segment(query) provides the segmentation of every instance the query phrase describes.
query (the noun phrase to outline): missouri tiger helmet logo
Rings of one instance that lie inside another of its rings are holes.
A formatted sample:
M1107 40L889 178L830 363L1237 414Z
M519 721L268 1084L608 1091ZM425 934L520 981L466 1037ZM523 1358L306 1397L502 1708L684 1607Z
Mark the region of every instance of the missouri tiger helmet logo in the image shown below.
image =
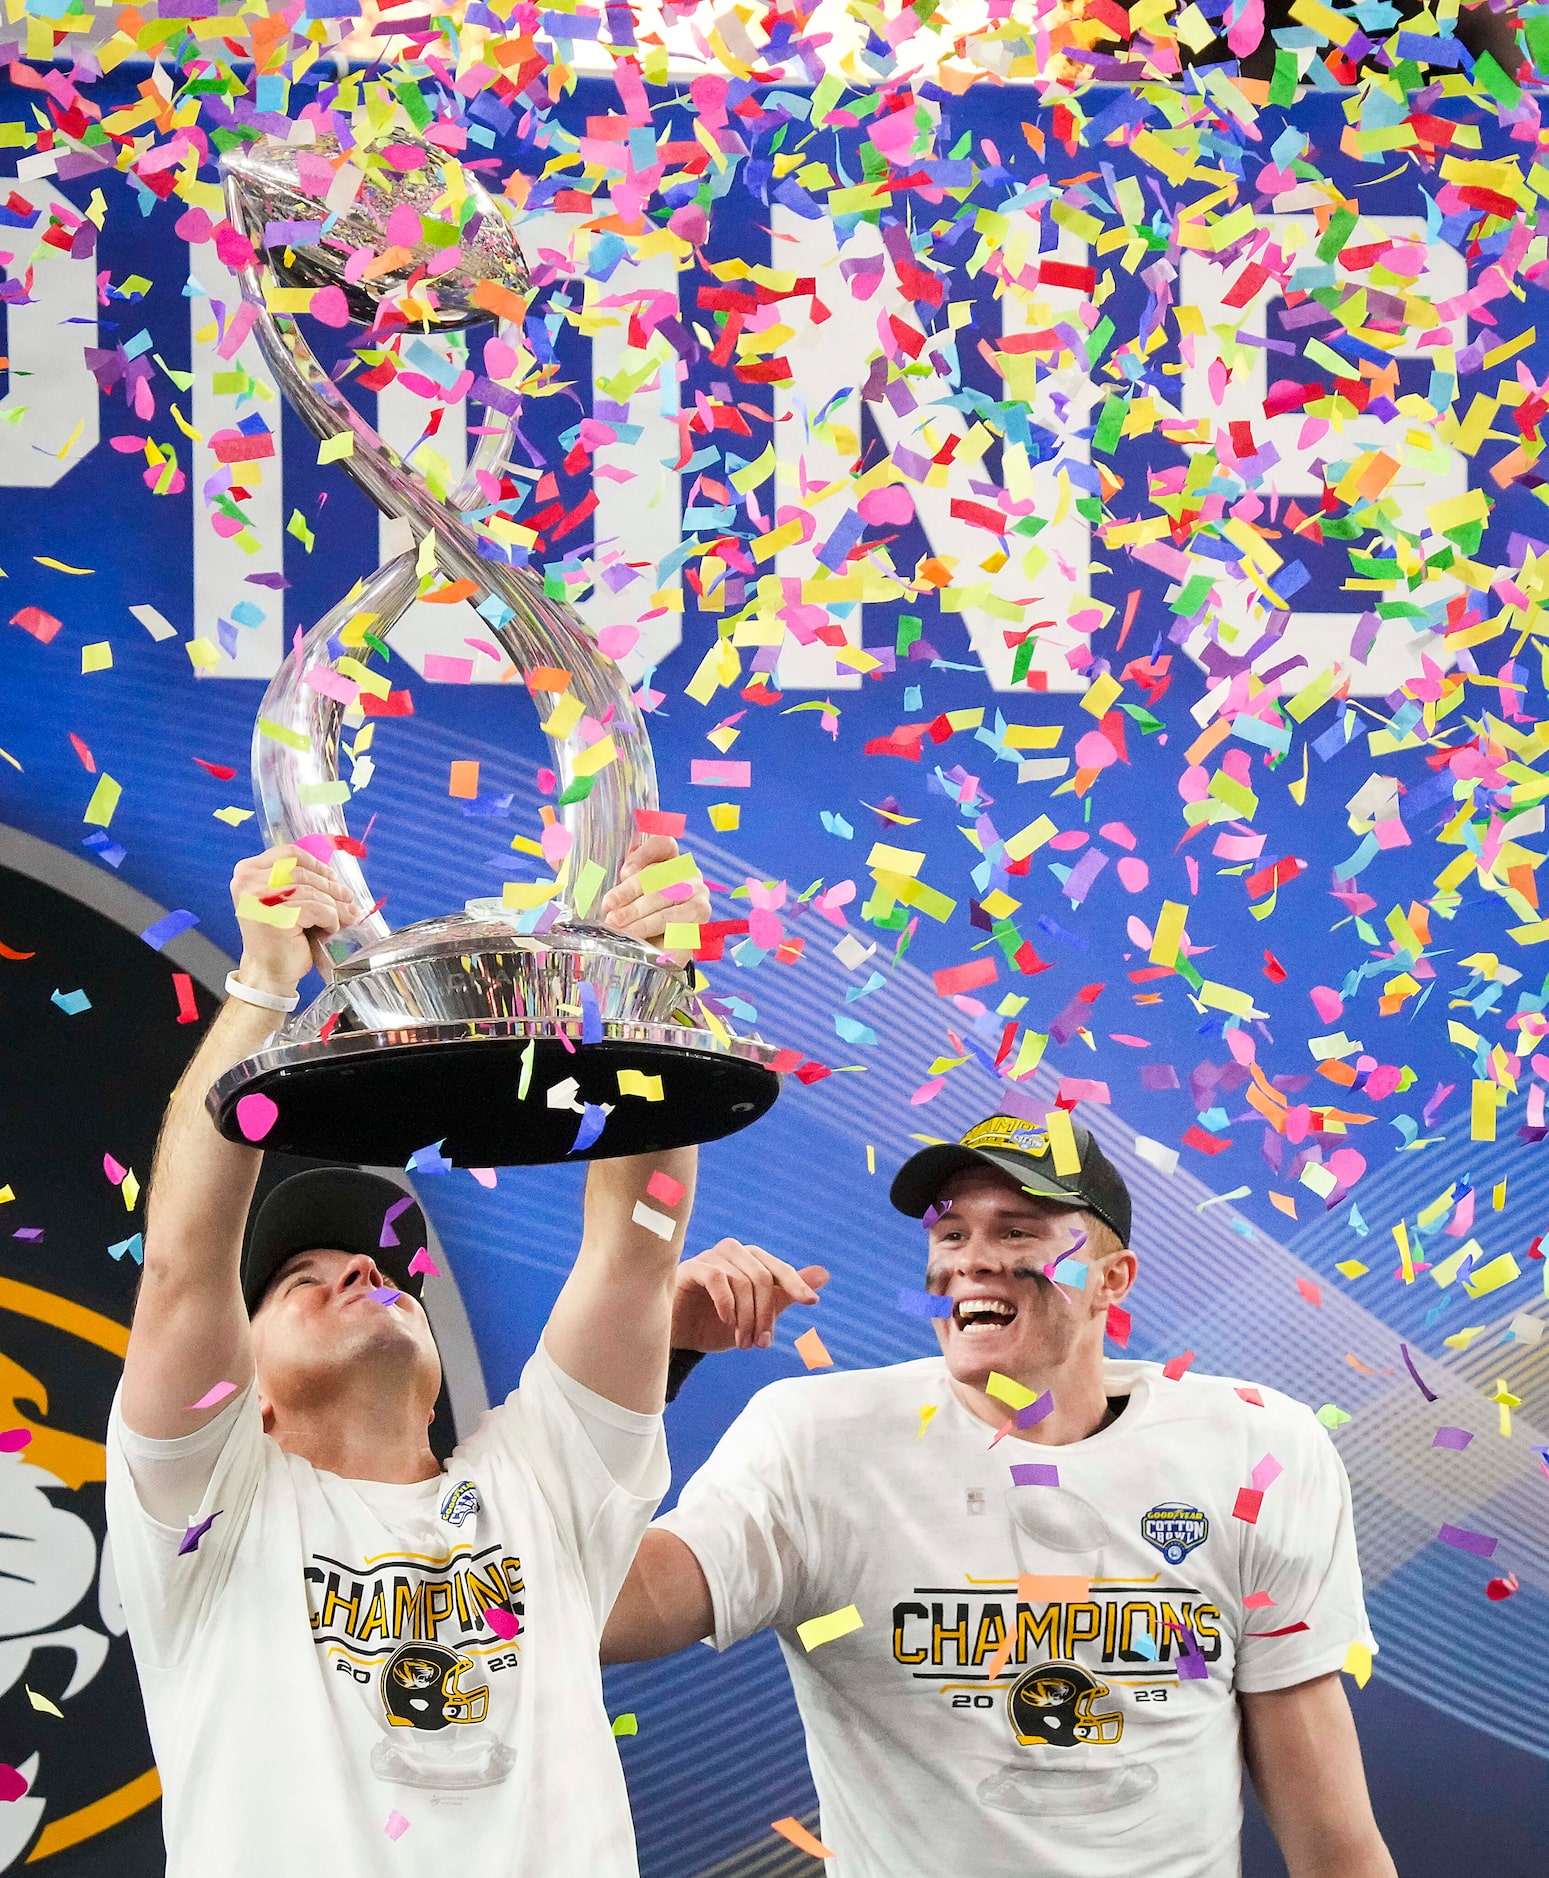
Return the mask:
M401 1647L388 1659L381 1674L381 1696L390 1725L435 1733L454 1724L477 1724L485 1721L490 1703L487 1685L467 1690L459 1686L462 1675L474 1669L473 1658L437 1644L415 1642Z
M1110 1688L1074 1663L1050 1662L1025 1672L1013 1685L1007 1697L1008 1714L1015 1737L1022 1746L1074 1747L1084 1744L1116 1745L1122 1739L1124 1720L1119 1710L1097 1711L1094 1705L1110 1696Z

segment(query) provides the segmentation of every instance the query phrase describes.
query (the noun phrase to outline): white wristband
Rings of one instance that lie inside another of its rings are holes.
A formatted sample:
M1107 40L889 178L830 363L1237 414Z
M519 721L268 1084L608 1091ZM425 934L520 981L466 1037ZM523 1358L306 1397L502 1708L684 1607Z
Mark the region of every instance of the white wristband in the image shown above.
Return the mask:
M227 994L253 1006L278 1013L290 1013L296 1009L300 1001L299 991L287 997L253 988L241 981L234 971L228 973L224 984Z

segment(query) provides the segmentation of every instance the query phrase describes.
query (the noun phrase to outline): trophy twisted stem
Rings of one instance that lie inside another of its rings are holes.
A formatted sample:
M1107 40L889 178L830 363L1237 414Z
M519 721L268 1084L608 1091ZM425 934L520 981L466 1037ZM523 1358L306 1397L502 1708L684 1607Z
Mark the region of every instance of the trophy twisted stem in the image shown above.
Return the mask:
M498 473L507 460L516 420L504 414L481 438L468 472L447 503L435 497L334 385L292 315L273 313L266 303L261 262L238 272L243 299L254 311L253 333L284 396L320 442L348 433L354 446L341 465L382 513L407 523L417 543L432 535L438 568L452 579L466 579L501 603L499 619L480 615L519 671L553 665L571 672L570 692L582 706L582 721L564 738L546 731L561 796L579 779L575 763L587 747L579 732L586 720L605 726L615 740L616 757L595 774L590 792L559 811L573 838L567 881L575 883L588 860L598 864L607 883L616 878L634 833L634 810L655 808L658 800L653 757L642 716L621 670L600 653L573 609L550 598L532 573L480 555L479 537L461 512L483 499L478 472ZM327 660L327 645L353 616L373 613L372 635L384 641L418 595L417 553L405 553L384 564L306 634L297 655L286 656L261 705L261 717L306 739L303 750L254 730L254 790L269 843L290 842L306 834L345 835L342 803L328 800L337 781L343 705L303 681L307 666ZM262 209L235 175L227 174L226 195L230 220L262 252ZM333 949L341 957L391 930L379 913L342 932ZM358 860L341 851L334 865L363 906L373 901ZM555 897L569 915L575 911L563 893Z

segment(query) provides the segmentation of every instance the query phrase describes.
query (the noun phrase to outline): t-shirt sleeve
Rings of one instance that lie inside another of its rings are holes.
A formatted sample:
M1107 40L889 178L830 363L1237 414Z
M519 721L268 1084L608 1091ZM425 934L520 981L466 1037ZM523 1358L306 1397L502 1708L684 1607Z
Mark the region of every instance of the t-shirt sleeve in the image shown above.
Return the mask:
M470 1439L459 1447L459 1457L473 1463L497 1454L528 1468L582 1570L600 1633L652 1515L671 1481L661 1414L639 1414L594 1393L561 1371L541 1341L523 1370L518 1389L482 1418Z
M693 1551L706 1577L715 1618L714 1645L719 1651L767 1627L787 1630L809 1614L809 1592L816 1564L798 1489L789 1433L784 1427L774 1390L756 1394L682 1491L675 1509L656 1522L658 1528L672 1533Z
M168 1440L151 1439L127 1428L115 1396L108 1427L106 1501L115 1572L138 1659L145 1666L167 1667L181 1659L224 1590L263 1476L266 1444L254 1385L247 1387L196 1433ZM209 1522L188 1551L179 1550L192 1531Z
M1267 1591L1274 1605L1245 1611L1236 1655L1235 1686L1239 1693L1261 1693L1286 1688L1342 1668L1352 1642L1376 1649L1364 1607L1361 1574L1356 1549L1349 1482L1342 1461L1325 1431L1308 1410L1299 1409L1281 1461L1283 1471L1264 1493L1257 1522L1249 1528L1243 1560L1243 1595Z

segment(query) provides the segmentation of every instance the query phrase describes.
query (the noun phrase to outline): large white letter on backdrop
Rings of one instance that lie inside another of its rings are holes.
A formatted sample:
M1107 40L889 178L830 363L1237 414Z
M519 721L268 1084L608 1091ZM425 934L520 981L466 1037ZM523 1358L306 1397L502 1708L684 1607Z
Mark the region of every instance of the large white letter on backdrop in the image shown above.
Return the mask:
M1426 527L1426 508L1467 491L1468 460L1435 440L1412 419L1359 416L1303 447L1300 440L1305 420L1301 411L1264 418L1271 360L1284 361L1284 375L1295 377L1307 362L1255 348L1251 370L1236 373L1218 396L1210 383L1208 361L1183 373L1182 410L1186 419L1210 421L1213 431L1238 420L1251 423L1256 443L1271 442L1281 460L1265 475L1260 494L1303 497L1319 495L1323 484L1311 467L1314 461L1347 460L1380 448L1401 465L1384 491L1396 504L1400 527L1418 536ZM1271 667L1300 652L1314 673L1336 661L1351 674L1353 694L1383 697L1420 672L1422 653L1444 668L1452 663L1440 634L1414 632L1406 619L1383 620L1364 662L1351 662L1351 634L1362 603L1355 599L1348 610L1293 612L1283 637L1258 662ZM1204 257L1188 251L1181 262L1180 300L1200 308L1206 330L1226 325L1262 339L1269 305L1281 295L1275 282L1266 283L1243 310L1222 305L1243 268L1221 269ZM1415 279L1415 290L1437 304L1467 291L1466 265L1446 244L1426 244L1424 223L1415 217L1363 217L1361 225L1410 242L1425 255ZM1311 266L1318 228L1310 216L1273 216L1262 219L1284 254L1300 248ZM1243 650L1257 631L1248 625L1250 584L1223 577L1216 582L1224 618L1243 620ZM1432 581L1404 597L1421 606L1462 590L1451 581ZM1467 344L1466 320L1449 321L1450 342L1460 349ZM1435 358L1435 351L1403 345L1390 358ZM1284 532L1276 548L1287 561L1295 559L1296 538ZM1203 628L1183 648L1198 663ZM1373 591L1367 601L1374 608L1383 595Z
M29 303L5 305L10 387L0 407L0 487L50 489L99 444L99 386L84 361L83 348L98 346L95 255L76 258L49 247L35 267ZM51 183L36 178L25 183L27 197L42 213L36 228L41 233L51 204L79 213ZM80 322L66 329L64 321Z

